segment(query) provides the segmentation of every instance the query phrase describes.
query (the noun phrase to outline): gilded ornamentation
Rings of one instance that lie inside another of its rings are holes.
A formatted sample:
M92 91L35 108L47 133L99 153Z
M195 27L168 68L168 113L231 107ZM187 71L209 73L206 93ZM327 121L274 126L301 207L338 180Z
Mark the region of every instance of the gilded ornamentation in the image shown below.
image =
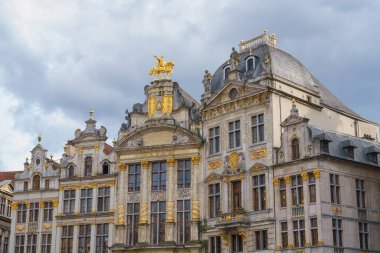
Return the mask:
M171 74L172 74L175 63L171 61L166 62L164 59L164 56L159 56L161 57L153 56L156 58L157 62L155 67L152 67L149 73L153 78L158 77L164 78L160 75L163 73L166 74L167 79Z
M174 203L173 201L169 201L167 204L166 220L166 222L174 222Z
M304 171L302 173L301 171L301 175L303 182L309 181L308 180L308 173Z
M83 147L78 147L78 149L77 150L80 155L83 151Z
M16 230L19 231L19 232L24 230L25 229L25 225L16 225Z
M172 109L173 99L172 95L164 95L163 98L163 107L162 109L163 113L169 114L172 113Z
M237 168L239 161L239 156L237 152L232 152L229 156L229 167L233 168L233 169Z
M126 164L124 163L119 163L118 165L119 171L125 171L126 169Z
M199 221L200 219L200 215L199 211L200 205L199 200L193 200L192 205L192 220L195 221Z
M142 224L147 224L148 222L148 211L149 207L148 203L143 203L141 204L140 213L140 219L139 223Z
M222 240L225 246L227 246L229 242L228 237L229 239L228 234L222 234L221 238L222 236Z
M68 190L77 190L89 188L109 187L114 187L116 183L115 180L111 180L113 181L98 182L83 184L74 185L60 186L59 190L61 191Z
M257 150L251 151L250 156L251 160L254 160L259 159L265 157L266 157L267 154L266 149L260 149L262 150Z
M285 176L284 179L286 184L290 184L291 179L290 176Z
M311 243L309 242L305 242L305 247L310 247L311 245Z
M43 229L46 230L50 230L52 226L52 224L50 223L44 223L43 225Z
M148 98L148 116L150 116L154 114L155 110L155 97L152 96Z
M342 212L342 208L339 206L333 206L332 209L332 213L335 215L340 215Z
M44 208L45 204L45 202L44 201L40 201L40 207L43 208Z
M319 179L320 177L320 170L319 169L315 169L313 172L315 179Z
M149 169L149 162L147 161L142 161L141 164L142 169Z
M95 145L94 149L96 150L94 151L99 151L100 148L99 145Z
M208 169L216 169L222 167L222 161L220 160L214 160L212 161L208 161Z
M275 186L279 186L279 178L275 178L274 180L273 178L273 185Z
M218 174L216 173L212 173L207 176L205 181L209 182L210 181L218 180L222 177Z
M26 204L26 208L29 209L30 207L30 203L28 202L24 203Z
M18 207L18 203L17 202L13 202L11 206L12 211L13 210L17 210Z
M193 167L194 166L199 166L200 162L200 157L199 156L196 156L192 157L191 161L192 160Z
M119 204L118 206L118 210L117 223L120 225L124 224L124 206L123 204Z
M238 233L242 238L243 243L246 244L247 242L247 232L244 230L239 231Z
M168 167L174 167L175 163L175 159L173 158L169 158L168 157L167 162Z
M318 241L318 246L324 246L324 241Z

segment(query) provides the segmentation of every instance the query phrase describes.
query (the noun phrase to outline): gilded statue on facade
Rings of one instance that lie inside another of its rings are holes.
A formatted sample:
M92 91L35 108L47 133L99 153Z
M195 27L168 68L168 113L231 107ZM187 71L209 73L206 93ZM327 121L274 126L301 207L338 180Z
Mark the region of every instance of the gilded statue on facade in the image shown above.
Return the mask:
M166 78L170 78L168 77L172 74L175 63L171 61L166 62L164 59L164 56L159 56L161 57L153 56L155 57L157 61L157 65L154 67L152 67L149 73L153 78L158 77L162 78L164 77L160 75L162 74L166 74Z

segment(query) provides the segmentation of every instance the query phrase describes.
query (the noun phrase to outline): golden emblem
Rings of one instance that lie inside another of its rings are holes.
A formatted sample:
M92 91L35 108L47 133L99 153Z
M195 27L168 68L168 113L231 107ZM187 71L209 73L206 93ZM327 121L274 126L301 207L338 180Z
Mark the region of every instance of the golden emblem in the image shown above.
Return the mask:
M237 168L239 161L239 156L237 152L232 152L229 157L229 166L234 169L235 168Z
M157 65L154 67L152 67L149 73L153 78L158 77L162 79L164 77L160 75L163 73L166 74L167 79L172 74L175 63L171 61L166 62L164 59L164 56L159 56L161 57L154 56L157 60Z

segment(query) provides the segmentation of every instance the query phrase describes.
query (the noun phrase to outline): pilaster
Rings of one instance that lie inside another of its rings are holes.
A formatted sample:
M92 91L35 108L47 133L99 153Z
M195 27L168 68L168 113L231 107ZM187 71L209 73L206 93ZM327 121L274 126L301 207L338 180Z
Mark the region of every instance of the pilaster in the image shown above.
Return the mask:
M168 158L167 161L167 190L166 194L167 194L166 216L165 233L165 241L170 242L174 242L175 240L174 236L175 226L174 220L175 218L174 212L175 206L174 197L174 193L176 190L176 185L174 181L175 167L175 159L171 158Z
M142 161L141 164L142 171L141 172L141 182L143 182L140 187L140 200L141 198L140 207L140 216L138 237L139 243L140 243L144 244L149 242L148 231L149 226L148 225L148 216L149 210L148 195L149 191L148 186L148 176L150 164L148 161Z

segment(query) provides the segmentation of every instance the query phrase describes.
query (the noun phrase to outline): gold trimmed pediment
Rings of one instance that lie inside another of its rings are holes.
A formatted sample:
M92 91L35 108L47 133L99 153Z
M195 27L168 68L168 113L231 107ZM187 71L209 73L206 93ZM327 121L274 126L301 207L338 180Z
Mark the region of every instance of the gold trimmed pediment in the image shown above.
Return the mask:
M222 176L217 173L213 172L211 173L206 177L205 182L208 182L220 180L222 179Z
M250 174L251 173L255 172L269 169L269 166L266 165L262 163L255 163L249 170Z

